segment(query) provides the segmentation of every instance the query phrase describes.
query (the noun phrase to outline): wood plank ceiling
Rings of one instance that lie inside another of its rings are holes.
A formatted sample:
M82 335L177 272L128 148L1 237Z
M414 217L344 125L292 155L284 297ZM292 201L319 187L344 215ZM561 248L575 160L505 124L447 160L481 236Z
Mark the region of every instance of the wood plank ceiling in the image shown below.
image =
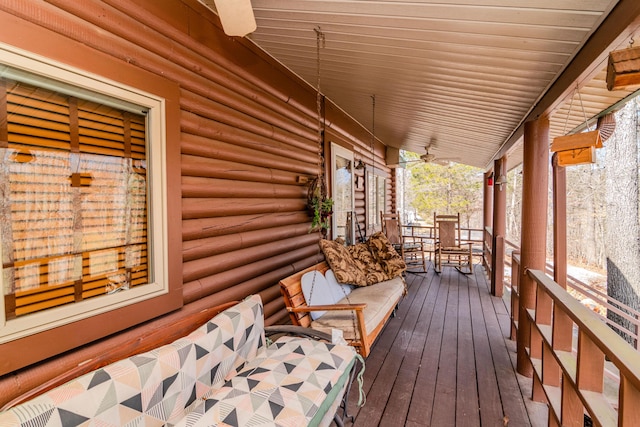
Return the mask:
M323 93L368 129L372 129L373 120L372 95L376 96L375 119L375 134L384 144L423 154L426 146L432 143L430 152L438 157L457 158L459 162L484 168L488 166L495 155L616 4L617 0L252 0L258 29L248 38L315 87L318 72L316 28L320 28L327 40L320 50L320 86ZM613 93L605 91L602 72L596 91L582 94L584 103L589 105L589 114L596 114L630 92ZM557 134L584 120L582 111L574 101L568 128L564 126L565 116L552 117L552 131Z

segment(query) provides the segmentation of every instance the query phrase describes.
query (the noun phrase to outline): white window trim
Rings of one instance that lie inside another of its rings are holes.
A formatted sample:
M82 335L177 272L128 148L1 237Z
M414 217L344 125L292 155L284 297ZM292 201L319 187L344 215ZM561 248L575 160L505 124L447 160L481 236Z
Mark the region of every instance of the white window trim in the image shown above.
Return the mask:
M0 344L110 311L169 293L168 274L168 236L166 191L167 185L165 172L166 168L166 103L165 99L100 76L74 68L12 46L0 43L0 76L6 76L12 72L15 78L15 70L7 69L4 65L36 74L61 82L64 87L74 87L79 91L74 94L82 93L92 93L103 94L104 98L99 96L98 102L109 103L109 97L124 101L121 106L118 102L118 107L124 109L141 107L147 111L147 148L149 193L148 202L148 222L150 231L148 235L148 270L152 283L120 292L45 310L7 321L4 308L0 309ZM1 294L4 301L4 274L0 274L0 284Z
M350 160L352 165L354 165L354 153L351 151L333 142L331 144L331 175L332 179L331 186L333 192L336 187L335 174L336 157L339 156ZM354 174L352 170L351 177L351 212L354 212L355 208L355 193ZM334 239L337 237L335 233L337 229L337 216L332 214L331 229L331 235ZM352 221L351 226L351 236L355 236L355 221Z

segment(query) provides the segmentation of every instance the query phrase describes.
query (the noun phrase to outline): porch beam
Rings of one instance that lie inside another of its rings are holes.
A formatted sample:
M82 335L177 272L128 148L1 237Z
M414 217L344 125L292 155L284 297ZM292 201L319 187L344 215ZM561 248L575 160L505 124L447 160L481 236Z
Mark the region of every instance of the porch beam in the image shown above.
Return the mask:
M499 158L508 153L525 132L526 123L551 113L576 87L576 82L583 82L589 79L602 70L608 57L609 51L619 47L627 41L640 24L640 2L636 0L620 0L602 23L590 37L582 48L559 76L542 96L536 104L523 119L520 124L505 141L498 151L494 154L492 161Z
M546 240L548 193L549 151L549 116L544 116L539 119L525 123L524 141L521 238L521 259L519 297L519 313L524 314L519 317L520 322L517 335L517 371L521 374L529 377L533 376L533 368L530 364L526 349L531 347L531 339L529 318L526 314L526 310L535 308L536 290L536 282L526 273L529 268L544 271L546 263Z
M493 183L489 186L489 177L493 174L493 170L489 170L484 173L483 190L483 258L483 265L487 271L491 270L489 265L492 261L487 261L487 254L492 252L492 249L487 247L489 241L487 233L487 229L493 227Z

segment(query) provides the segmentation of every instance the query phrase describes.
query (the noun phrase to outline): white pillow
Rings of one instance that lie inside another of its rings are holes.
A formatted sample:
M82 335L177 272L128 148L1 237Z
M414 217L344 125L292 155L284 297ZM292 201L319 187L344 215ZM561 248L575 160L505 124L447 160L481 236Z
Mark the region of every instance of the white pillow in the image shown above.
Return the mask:
M304 297L308 306L321 305L331 305L335 303L334 298L329 288L329 285L326 279L320 271L314 270L303 275L301 281L301 285ZM314 311L309 313L314 321L327 312L325 311Z
M353 288L353 285L339 283L336 278L335 275L331 269L326 271L325 276L329 286L331 292L334 297L334 303L336 303L342 299L346 296L350 294Z

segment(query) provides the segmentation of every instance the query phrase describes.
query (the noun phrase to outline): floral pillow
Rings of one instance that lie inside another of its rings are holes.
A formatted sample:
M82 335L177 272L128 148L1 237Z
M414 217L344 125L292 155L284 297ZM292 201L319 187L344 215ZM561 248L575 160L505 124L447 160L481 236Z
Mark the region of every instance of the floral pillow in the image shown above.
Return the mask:
M389 279L388 275L385 271L383 267L372 254L369 247L366 243L360 243L348 247L348 250L356 263L365 273L367 285L371 285Z
M365 273L358 265L353 258L346 247L338 242L322 239L319 243L327 261L339 283L346 284L352 284L358 286L367 286L367 279Z
M377 232L370 237L367 243L374 258L382 265L383 269L388 276L387 279L391 279L395 277L401 276L407 267L405 262L393 247L393 246L383 232Z

